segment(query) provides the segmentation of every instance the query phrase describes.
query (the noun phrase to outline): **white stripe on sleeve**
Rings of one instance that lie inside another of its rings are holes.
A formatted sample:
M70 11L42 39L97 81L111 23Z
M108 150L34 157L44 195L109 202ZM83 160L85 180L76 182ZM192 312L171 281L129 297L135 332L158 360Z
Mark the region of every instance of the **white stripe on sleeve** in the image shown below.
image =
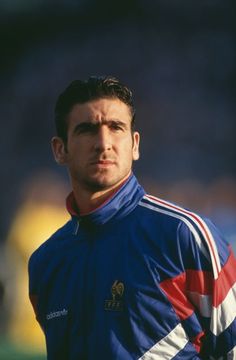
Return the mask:
M212 308L212 295L205 295L195 292L187 291L188 297L191 301L196 307L200 313L203 317L211 318Z
M217 336L221 334L234 320L236 316L236 300L235 302L236 294L236 282L233 287L230 290L222 303L217 307L213 307L212 321L211 326L211 330L213 334Z
M169 360L176 356L176 354L184 348L189 341L189 339L186 334L181 324L178 324L170 333L158 342L143 355L137 360L158 360L162 359Z

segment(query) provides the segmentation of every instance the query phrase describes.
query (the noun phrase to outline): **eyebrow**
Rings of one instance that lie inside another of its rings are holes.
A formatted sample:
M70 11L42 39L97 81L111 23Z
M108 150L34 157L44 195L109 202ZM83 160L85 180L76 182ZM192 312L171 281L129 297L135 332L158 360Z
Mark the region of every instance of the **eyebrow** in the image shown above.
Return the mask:
M91 127L97 127L97 128L103 125L109 125L107 126L114 124L118 125L124 128L125 129L127 129L128 128L127 123L117 119L111 119L109 120L103 120L100 122L101 121L92 120L88 121L84 121L80 123L77 124L73 130L73 132L77 132L77 131L87 127L91 125Z

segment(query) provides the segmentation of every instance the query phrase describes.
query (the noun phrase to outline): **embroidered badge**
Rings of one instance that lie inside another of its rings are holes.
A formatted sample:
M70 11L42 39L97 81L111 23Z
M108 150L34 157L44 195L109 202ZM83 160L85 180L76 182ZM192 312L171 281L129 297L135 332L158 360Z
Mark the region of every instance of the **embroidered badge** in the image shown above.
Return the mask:
M114 311L122 311L123 309L123 301L122 297L124 292L124 285L123 283L116 280L113 284L111 289L112 299L108 300L105 300L105 310Z

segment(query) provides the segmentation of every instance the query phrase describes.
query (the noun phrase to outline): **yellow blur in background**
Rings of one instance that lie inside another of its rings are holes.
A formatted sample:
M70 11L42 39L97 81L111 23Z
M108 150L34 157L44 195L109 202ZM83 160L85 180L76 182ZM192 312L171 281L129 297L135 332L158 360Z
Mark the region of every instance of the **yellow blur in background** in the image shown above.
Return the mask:
M33 251L52 235L56 230L65 224L69 219L69 215L66 210L65 205L65 197L67 193L66 186L56 178L49 174L41 174L28 183L26 190L26 196L21 206L19 207L12 224L6 244L6 256L8 261L10 273L6 286L6 299L9 310L9 317L7 325L7 335L12 344L16 345L34 352L45 353L45 342L43 333L39 325L36 320L28 295L28 260Z

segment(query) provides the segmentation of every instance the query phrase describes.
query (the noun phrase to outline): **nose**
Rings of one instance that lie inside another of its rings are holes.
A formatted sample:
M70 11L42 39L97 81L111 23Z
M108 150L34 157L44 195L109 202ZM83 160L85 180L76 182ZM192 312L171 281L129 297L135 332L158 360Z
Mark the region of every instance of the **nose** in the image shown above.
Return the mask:
M100 126L97 132L95 139L94 147L96 151L102 152L110 150L112 146L111 142L111 138L110 134L109 129L106 125L101 125L103 126Z

